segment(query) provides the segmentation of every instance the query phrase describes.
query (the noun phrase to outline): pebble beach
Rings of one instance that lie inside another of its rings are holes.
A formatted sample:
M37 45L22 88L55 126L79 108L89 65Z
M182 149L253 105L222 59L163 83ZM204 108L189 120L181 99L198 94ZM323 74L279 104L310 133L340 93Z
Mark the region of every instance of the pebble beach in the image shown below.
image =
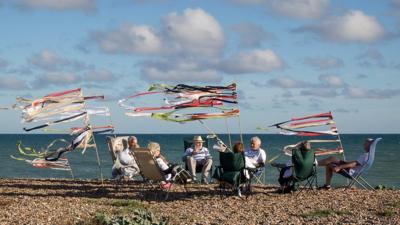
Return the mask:
M168 224L400 224L400 190L382 190L372 191L357 189L346 190L342 188L337 188L329 190L305 190L298 194L280 194L275 192L277 187L266 185L254 187L251 195L242 197L229 193L220 195L217 188L217 184L202 185L198 184L190 184L184 189L182 185L175 185L169 195L168 199L164 200L165 192L155 189L150 186L138 181L124 182L89 180L51 179L0 179L0 224L101 224L98 220L99 215L114 216L128 216L140 208L152 213L155 218L163 219Z

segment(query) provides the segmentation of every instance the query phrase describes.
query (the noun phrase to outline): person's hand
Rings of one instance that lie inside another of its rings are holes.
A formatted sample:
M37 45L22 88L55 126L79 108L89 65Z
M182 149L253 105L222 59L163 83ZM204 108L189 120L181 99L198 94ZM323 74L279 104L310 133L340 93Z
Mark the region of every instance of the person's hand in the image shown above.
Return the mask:
M341 170L340 166L337 166L333 168L334 172L336 172L336 173L340 171Z

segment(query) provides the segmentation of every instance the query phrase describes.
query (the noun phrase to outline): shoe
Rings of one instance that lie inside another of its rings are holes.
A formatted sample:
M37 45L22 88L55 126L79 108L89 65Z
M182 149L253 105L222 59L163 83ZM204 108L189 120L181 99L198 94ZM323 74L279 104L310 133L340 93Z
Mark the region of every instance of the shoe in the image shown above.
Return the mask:
M203 178L201 183L204 184L208 185L209 183L207 179L205 178Z
M331 186L329 185L325 185L327 184L323 185L323 186L318 188L318 189L322 190L320 189L325 190L331 190Z

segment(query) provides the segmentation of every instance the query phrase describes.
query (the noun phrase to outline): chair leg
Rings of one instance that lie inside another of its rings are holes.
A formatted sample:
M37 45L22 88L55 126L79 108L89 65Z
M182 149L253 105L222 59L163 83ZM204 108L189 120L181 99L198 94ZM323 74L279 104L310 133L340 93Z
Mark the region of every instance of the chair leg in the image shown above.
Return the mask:
M350 188L353 184L357 183L358 184L365 189L369 189L367 187L358 180L358 178L354 177L350 183L347 188Z
M359 176L359 179L365 183L371 190L375 190L374 187L373 187L361 176Z

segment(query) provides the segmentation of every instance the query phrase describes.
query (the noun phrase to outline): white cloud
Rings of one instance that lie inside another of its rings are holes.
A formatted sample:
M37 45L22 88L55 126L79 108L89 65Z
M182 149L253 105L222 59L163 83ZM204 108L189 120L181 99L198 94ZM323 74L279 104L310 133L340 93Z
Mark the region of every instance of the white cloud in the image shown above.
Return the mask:
M342 87L346 84L345 83L342 79L342 78L336 75L321 75L320 74L319 79L322 83L323 86L333 87L334 88Z
M38 54L36 54L32 56L28 59L29 63L30 63L40 68L47 70L53 70L57 68L62 65L66 65L68 63L67 61L51 51L46 50Z
M232 29L235 31L239 34L240 42L240 46L245 47L260 47L263 42L269 39L273 39L276 37L264 30L264 28L260 26L253 23L241 23L239 24L234 25Z
M275 12L281 15L295 18L308 19L312 19L319 18L324 15L329 5L330 0L231 0L231 1L242 4L256 4L265 6L267 9L271 9Z
M304 63L317 69L322 70L337 68L345 66L342 60L338 58L334 57L315 57L313 58L309 57L304 60Z
M41 8L55 10L79 10L90 11L95 9L95 1L93 0L17 0L17 5L18 5L25 8Z
M343 90L343 95L350 98L355 98L376 99L385 99L394 97L400 95L400 89L364 89L356 87L348 87Z
M197 62L186 59L178 59L180 60L171 61L165 60L167 61L147 62L142 65L142 71L141 69L142 76L145 80L158 81L185 82L218 82L222 80L222 76L215 70L211 69L209 67L201 65Z
M161 81L180 82L184 81L189 82L220 82L223 78L214 70L172 70L165 71L154 67L143 68L142 73L146 79L154 81Z
M15 76L0 76L0 91L3 90L23 90L28 88L26 83L24 80L20 79Z
M362 11L357 10L353 10L348 12L343 16L339 17L331 17L312 25L306 25L294 30L294 32L310 32L326 40L332 41L357 42L363 42L368 43L377 41L385 37L388 34L383 26L375 17L364 14Z
M333 89L321 88L311 88L313 89L302 90L300 93L301 95L308 96L320 97L327 98L332 98L338 96L338 95L337 91Z
M73 60L69 60L60 56L57 54L48 50L45 50L38 54L35 54L31 56L28 60L29 63L39 68L49 71L53 71L61 68L66 69L67 67L70 68L74 70L80 70L93 67L93 66L86 65L85 63L79 61Z
M173 50L181 53L202 54L208 56L214 56L220 54L225 43L225 39L223 31L220 25L216 19L202 9L191 9L189 8L184 11L182 15L178 15L177 13L171 13L164 19L165 34L171 43Z
M4 68L8 66L9 64L5 59L1 58L0 59L0 68Z
M50 85L58 86L62 86L74 84L81 82L81 77L75 74L66 72L50 72L45 74L37 76L33 82L32 81L32 86L35 88L42 88L46 87Z
M100 48L104 51L108 53L132 53L151 54L160 52L162 44L161 41L154 30L150 27L145 25L138 25L126 24L121 26L117 29L108 31L97 31L92 34L93 39L98 43Z
M213 57L218 56L222 53L225 42L224 32L216 19L202 9L193 9L187 8L181 16L176 12L168 14L163 20L160 31L158 31L151 27L146 25L139 25L125 24L116 29L105 31L96 31L91 33L90 37L90 41L94 41L99 47L103 51L107 53L124 53L163 56L168 55L198 57ZM79 46L80 49L87 52L88 50Z
M359 61L358 64L363 67L366 67L374 65L381 67L386 67L386 64L384 56L383 56L379 50L372 49L368 49L357 56L356 59Z
M288 77L279 77L277 78L271 79L268 81L268 85L276 87L285 88L283 89L300 88L304 88L309 86L312 85L308 83L303 81L298 80Z
M87 82L106 82L115 81L119 78L116 76L111 72L107 70L93 70L88 72L87 72L84 77Z
M253 73L267 73L276 70L284 68L284 62L274 51L267 49L264 50L254 50L246 52L242 52L236 55L231 58L226 60L221 63L220 68L224 72L232 74Z
M269 0L268 3L274 10L280 14L291 17L298 18L313 19L321 17L329 6L329 0Z

